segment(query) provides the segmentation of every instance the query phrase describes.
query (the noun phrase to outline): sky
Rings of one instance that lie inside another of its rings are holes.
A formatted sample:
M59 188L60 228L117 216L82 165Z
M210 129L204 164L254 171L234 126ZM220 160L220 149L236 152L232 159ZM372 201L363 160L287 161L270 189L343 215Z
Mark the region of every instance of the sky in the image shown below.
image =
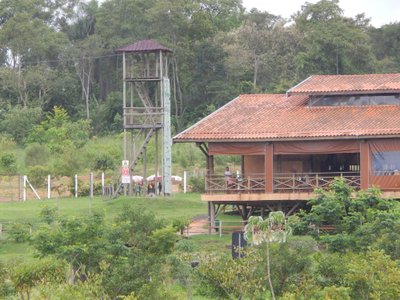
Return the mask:
M339 5L344 11L344 16L353 17L360 13L365 13L366 17L371 19L371 24L375 27L380 27L391 22L400 22L400 0L340 0ZM285 18L289 18L293 14L301 9L301 7L305 2L314 3L318 2L318 0L243 0L243 4L246 9L257 8L258 10L265 11L275 15L279 15Z

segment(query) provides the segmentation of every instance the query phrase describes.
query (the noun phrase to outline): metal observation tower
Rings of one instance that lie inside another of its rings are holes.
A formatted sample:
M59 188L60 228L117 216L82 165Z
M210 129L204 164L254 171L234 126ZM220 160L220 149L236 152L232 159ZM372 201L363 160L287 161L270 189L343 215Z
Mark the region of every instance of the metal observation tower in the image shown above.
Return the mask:
M171 136L171 125L170 114L171 110L170 97L169 62L173 52L157 42L152 40L142 40L115 50L122 53L123 61L123 116L124 146L122 167L126 172L121 174L120 188L124 187L124 193L132 194L132 173L139 173L135 168L141 159L143 163L143 176L146 181L148 163L147 150L148 144L153 137L155 141L154 166L155 174L154 185L157 189L160 185L163 196L171 194L171 147L172 143ZM160 147L161 145L161 163L159 159Z

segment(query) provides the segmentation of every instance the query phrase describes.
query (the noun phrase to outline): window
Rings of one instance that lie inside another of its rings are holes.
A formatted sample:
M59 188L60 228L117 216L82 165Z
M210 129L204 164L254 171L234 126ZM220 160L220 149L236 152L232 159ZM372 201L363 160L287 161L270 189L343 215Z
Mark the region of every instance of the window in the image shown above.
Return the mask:
M400 175L400 151L391 151L389 152L375 152L371 155L373 155L373 173L375 176L390 175Z
M309 102L309 106L353 106L376 105L400 105L400 94L378 94L374 95L340 95L318 96L311 96Z

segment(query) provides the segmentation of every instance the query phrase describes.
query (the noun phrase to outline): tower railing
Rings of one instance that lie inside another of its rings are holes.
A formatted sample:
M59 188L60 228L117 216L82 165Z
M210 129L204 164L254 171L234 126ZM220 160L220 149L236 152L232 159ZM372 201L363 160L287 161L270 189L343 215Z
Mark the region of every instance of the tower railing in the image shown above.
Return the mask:
M126 128L161 128L163 120L163 107L127 107L123 109L126 122L125 123Z

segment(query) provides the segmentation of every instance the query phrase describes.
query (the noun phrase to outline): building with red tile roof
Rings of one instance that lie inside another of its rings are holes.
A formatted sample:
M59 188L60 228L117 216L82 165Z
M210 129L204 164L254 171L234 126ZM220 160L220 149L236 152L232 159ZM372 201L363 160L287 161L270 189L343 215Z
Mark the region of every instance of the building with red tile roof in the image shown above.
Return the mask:
M294 210L294 205L281 205L307 200L315 187L326 187L335 176L340 176L356 189L377 186L392 195L400 193L400 74L369 74L365 75L314 75L288 90L286 94L266 94L240 95L213 113L174 137L174 142L196 142L207 157L207 194L202 198L213 205L226 202L241 203L244 217L247 206L254 207L255 202L259 205L273 209L271 202L290 213ZM240 177L249 179L245 184L237 178L231 189L215 177L214 162L214 155L237 155L241 157Z

